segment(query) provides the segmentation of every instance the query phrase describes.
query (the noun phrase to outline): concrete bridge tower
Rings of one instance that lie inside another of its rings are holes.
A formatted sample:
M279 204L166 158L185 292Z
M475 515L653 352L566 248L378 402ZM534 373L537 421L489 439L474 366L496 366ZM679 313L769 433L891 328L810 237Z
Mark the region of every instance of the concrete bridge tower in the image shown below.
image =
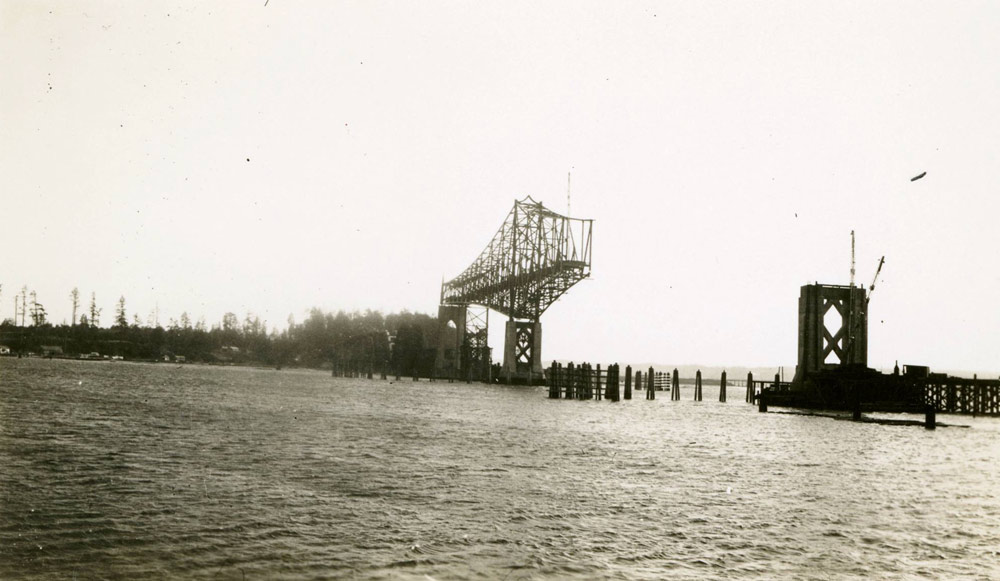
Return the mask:
M866 293L863 287L857 286L823 285L817 284L801 286L799 302L798 360L794 380L794 384L801 384L808 374L827 369L834 369L842 366L853 365L867 366L867 337L868 329Z

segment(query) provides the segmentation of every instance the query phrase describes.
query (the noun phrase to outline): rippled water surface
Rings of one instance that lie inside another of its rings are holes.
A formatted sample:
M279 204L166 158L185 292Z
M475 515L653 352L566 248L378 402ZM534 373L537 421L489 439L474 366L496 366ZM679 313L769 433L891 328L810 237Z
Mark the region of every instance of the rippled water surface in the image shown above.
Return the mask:
M549 401L543 389L423 382L338 379L323 372L0 358L0 578L412 579L915 578L1000 578L1000 419L939 416L940 421L971 426L928 430L777 413L759 414L743 401L741 389L723 405L706 385L704 402L670 400L611 402Z

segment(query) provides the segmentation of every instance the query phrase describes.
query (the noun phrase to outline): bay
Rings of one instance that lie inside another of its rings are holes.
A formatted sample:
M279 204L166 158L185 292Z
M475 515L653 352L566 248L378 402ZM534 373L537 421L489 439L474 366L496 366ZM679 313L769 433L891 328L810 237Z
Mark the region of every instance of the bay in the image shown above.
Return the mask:
M705 386L705 401L694 402L688 386L677 403L664 397L617 402L547 400L545 389L476 384L332 378L322 371L0 358L0 578L7 579L661 579L1000 578L1000 419L938 415L941 422L969 427L922 428L853 422L783 413L760 414L731 387L729 403L717 403L717 387Z

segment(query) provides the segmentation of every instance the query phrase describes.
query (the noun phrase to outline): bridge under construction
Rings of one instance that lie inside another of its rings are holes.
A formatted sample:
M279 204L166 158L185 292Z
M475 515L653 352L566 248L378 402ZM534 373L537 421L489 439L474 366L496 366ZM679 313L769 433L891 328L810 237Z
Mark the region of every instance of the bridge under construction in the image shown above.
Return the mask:
M499 379L508 382L536 383L543 379L541 356L542 335L540 319L543 313L575 284L590 276L593 220L568 217L554 212L530 197L517 201L496 234L474 262L455 278L442 283L438 317L440 326L435 371L438 376L478 380L491 380L491 350L488 344L489 310L507 316L502 366Z

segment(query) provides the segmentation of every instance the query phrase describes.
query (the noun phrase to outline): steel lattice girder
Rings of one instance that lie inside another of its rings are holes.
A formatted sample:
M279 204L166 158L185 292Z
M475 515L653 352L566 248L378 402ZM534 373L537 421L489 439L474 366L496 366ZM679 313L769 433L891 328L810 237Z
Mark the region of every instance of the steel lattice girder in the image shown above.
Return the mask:
M515 319L538 320L542 313L573 285L591 274L591 237L593 220L572 218L555 213L529 197L516 202L499 230L483 252L463 273L442 285L442 304L475 304L485 306Z

